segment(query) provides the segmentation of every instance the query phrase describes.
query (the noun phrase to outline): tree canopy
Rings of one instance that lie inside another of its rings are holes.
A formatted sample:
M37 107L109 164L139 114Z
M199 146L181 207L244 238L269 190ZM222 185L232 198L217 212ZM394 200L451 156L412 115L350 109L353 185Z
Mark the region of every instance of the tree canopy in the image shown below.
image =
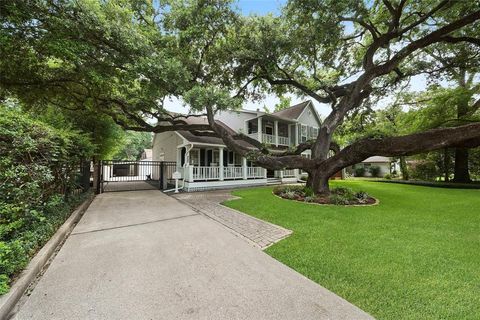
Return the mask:
M347 116L360 112L381 102L380 98L399 91L412 76L437 69L432 55L443 46L478 54L480 4L470 1L428 0L409 1L289 0L279 16L241 16L230 1L160 1L157 7L149 1L25 1L15 0L1 3L1 60L0 65L2 95L14 95L31 104L49 103L64 106L79 106L109 115L117 123L130 130L158 132L174 130L188 130L196 134L214 134L222 138L227 147L265 167L273 169L301 168L309 173L308 185L318 192L328 192L328 178L341 169L373 155L400 156L442 148L476 146L480 144L480 124L475 123L424 131L404 136L361 139L347 146L328 159L335 132ZM238 108L245 99L260 99L266 93L282 94L292 92L330 105L331 111L322 124L316 139L279 154L273 154L264 146L245 135L233 133L214 121L217 110ZM191 111L187 116L207 115L208 124L188 125L184 116L170 114L164 107L165 99L172 96L181 98ZM308 148L313 152L310 160L299 155ZM237 141L245 140L257 147L253 151ZM450 64L443 69L453 70L454 65Z

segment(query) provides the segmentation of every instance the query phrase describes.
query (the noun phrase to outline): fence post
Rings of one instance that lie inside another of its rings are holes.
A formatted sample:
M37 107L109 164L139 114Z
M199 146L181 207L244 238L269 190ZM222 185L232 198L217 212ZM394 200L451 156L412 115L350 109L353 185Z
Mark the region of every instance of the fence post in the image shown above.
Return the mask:
M165 174L165 164L162 160L162 162L160 162L160 173L159 186L162 190L166 189L166 186L165 181L166 183Z
M99 194L102 192L101 187L101 161L97 160L94 160L94 169L93 178L94 192L95 194Z

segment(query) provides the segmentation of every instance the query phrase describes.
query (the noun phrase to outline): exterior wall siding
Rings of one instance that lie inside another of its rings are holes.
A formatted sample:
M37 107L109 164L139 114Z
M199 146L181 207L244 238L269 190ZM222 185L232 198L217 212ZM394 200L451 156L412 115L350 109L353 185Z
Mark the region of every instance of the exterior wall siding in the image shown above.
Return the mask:
M252 112L253 113L247 112L225 111L220 111L215 118L221 121L234 130L238 132L245 132L245 121L252 118L256 117L256 113Z
M155 161L176 161L177 149L178 145L182 144L182 139L174 132L164 132L160 133L156 133L154 137L153 145L152 158Z
M312 127L316 127L318 128L320 127L320 123L318 122L313 110L312 111L312 107L309 107L303 112L298 120L301 123Z

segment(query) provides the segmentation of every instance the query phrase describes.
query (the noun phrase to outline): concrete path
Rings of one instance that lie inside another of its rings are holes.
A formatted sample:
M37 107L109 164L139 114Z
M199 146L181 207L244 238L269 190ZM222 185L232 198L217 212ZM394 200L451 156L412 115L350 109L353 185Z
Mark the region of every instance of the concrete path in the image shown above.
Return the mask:
M135 192L106 193L97 197L36 286L30 296L26 297L15 319L241 319L367 319L372 318L354 306L275 260L231 233L226 228L176 200L157 191L139 191Z
M262 249L266 248L290 235L292 231L265 221L261 220L220 204L224 201L237 198L231 194L231 190L213 190L215 191L194 192L173 194L174 197L189 205L195 210L204 214L225 226L238 235Z

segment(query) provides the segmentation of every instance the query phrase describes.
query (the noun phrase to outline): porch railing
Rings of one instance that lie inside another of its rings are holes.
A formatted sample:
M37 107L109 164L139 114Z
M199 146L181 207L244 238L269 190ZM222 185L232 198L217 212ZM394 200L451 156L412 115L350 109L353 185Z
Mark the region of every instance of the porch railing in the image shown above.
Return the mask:
M245 167L245 174L244 171L244 167L238 167L228 166L223 168L223 180L250 179L257 179L266 177L266 172L264 168L260 167ZM207 167L205 166L188 166L184 172L186 181L200 181L219 180L221 179L220 172L220 167L216 166Z
M295 177L295 170L293 169L286 169L288 170L284 170L283 173L283 177Z
M243 177L243 167L224 167L224 179L242 179Z
M218 180L220 177L220 168L218 167L207 167L193 166L193 179L196 180Z
M247 167L247 178L264 178L265 176L265 169L261 167Z

